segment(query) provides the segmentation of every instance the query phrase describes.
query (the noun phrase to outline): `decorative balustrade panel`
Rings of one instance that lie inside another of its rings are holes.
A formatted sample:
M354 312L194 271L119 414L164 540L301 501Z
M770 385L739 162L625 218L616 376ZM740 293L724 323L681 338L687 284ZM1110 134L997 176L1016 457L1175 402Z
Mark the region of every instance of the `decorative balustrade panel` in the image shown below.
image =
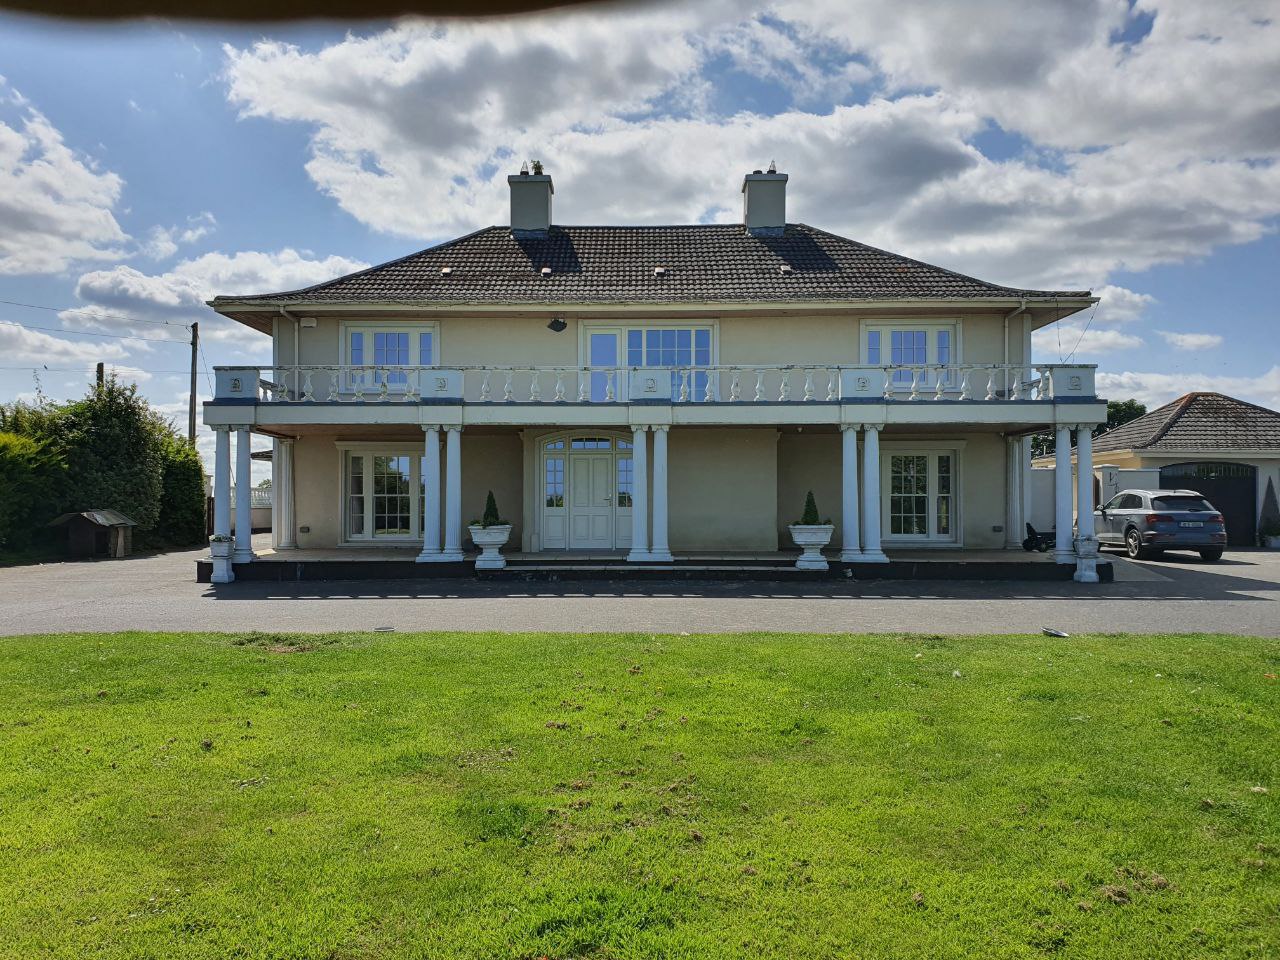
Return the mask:
M329 403L606 404L636 402L736 404L867 402L914 403L970 401L996 402L1094 399L1094 367L1085 365L952 364L948 365L846 366L723 365L673 368L511 367L506 366L449 368L410 366L307 365L276 368L217 367L217 400L256 400L261 403Z

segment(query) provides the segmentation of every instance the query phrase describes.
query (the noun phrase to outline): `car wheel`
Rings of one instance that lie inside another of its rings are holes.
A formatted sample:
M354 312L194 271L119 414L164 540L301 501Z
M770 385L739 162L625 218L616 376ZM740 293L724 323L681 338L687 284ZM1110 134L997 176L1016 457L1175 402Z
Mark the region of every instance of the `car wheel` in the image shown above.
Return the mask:
M1132 528L1125 533L1125 543L1127 556L1132 559L1148 559L1150 555L1149 550L1142 545L1140 533L1135 529Z
M1207 562L1214 562L1220 560L1223 554L1223 548L1209 548L1198 551L1201 559Z

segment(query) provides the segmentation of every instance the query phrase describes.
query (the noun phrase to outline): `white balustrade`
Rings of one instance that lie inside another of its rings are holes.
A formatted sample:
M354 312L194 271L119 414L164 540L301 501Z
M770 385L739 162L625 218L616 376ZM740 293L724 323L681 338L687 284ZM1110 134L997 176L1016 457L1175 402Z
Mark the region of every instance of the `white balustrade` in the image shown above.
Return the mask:
M671 378L670 402L680 404L778 404L880 399L888 403L1044 401L1095 398L1094 366L1058 364L1028 366L1008 364L883 365L791 365L747 364L643 368L649 377ZM416 403L425 398L476 404L517 403L591 404L629 402L627 367L591 367L483 366L444 368L395 365L301 365L275 368L218 367L216 399L265 403Z

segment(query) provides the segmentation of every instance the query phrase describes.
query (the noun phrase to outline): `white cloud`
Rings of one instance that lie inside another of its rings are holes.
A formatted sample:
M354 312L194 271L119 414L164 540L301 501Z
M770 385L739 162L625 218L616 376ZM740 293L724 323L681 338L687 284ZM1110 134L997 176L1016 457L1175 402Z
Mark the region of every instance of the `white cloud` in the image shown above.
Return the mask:
M1114 44L1110 36L1133 16L1124 0L1027 4L1009 0L962 4L782 0L748 9L723 5L573 13L462 25L407 21L367 37L352 36L312 53L277 42L226 50L228 95L245 116L304 123L313 130L308 175L345 210L375 229L422 239L460 234L506 218L505 176L536 155L557 179L556 220L569 223L729 220L738 216L740 176L773 158L791 175L791 217L1000 282L1058 288L1105 285L1108 274L1203 256L1218 246L1256 240L1280 210L1280 132L1280 89L1264 73L1276 28L1247 3L1227 11L1152 2L1156 26L1139 44ZM709 109L713 62L726 56L735 67L790 90L794 101L774 115L720 115ZM1008 160L985 156L971 144L994 121L1031 139L1028 149ZM878 79L881 93L862 104L840 104L857 86ZM1106 308L1115 322L1144 305L1131 301ZM802 109L809 98L835 97L833 109ZM1001 30L974 30L977 22L1001 24ZM1209 123L1231 128L1210 137Z
M0 353L9 365L24 365L57 367L72 364L82 364L88 367L99 361L118 360L126 355L126 349L118 343L109 342L99 343L69 340L20 326L5 323L0 325Z
M1141 346L1144 342L1140 336L1114 329L1100 328L1088 324L1087 319L1080 319L1078 315L1033 332L1033 355L1036 359L1049 362L1059 362L1077 359L1102 357L1112 352Z
M157 226L152 227L142 248L144 253L153 260L166 260L177 252L181 245L194 243L216 230L217 220L211 212L205 211L197 215L188 217L185 226L173 226L168 228Z
M120 260L128 240L113 214L124 183L115 173L99 171L94 162L71 151L54 125L0 78L0 112L9 115L8 122L0 115L0 274L57 273L78 262Z
M1156 298L1148 294L1139 293L1113 284L1107 284L1093 291L1100 300L1098 307L1099 319L1105 324L1125 324L1132 323L1142 318L1148 308L1156 303Z
M364 268L368 264L339 256L313 257L290 248L274 252L242 251L232 254L214 252L176 264L170 271L152 275L126 265L86 273L79 278L75 293L88 306L58 314L66 326L186 341L188 335L182 324L200 321L202 337L259 352L269 343L261 334L216 315L205 306L206 301L219 294L265 293L300 288ZM176 326L161 326L154 321L168 321Z
M1216 391L1280 411L1280 365L1276 365L1257 377L1207 374L1196 372L1151 373L1126 371L1119 373L1099 372L1097 376L1098 393L1111 399L1137 398L1152 409L1192 391Z
M1219 346L1225 341L1222 335L1206 333L1186 333L1158 330L1157 333L1169 344L1179 350L1188 351L1196 351L1214 348Z

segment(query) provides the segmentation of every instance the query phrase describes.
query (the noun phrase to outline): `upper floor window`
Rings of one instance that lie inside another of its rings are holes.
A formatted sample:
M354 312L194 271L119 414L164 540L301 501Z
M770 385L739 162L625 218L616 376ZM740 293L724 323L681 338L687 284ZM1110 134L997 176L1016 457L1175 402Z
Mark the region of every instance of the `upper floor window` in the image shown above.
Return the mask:
M437 363L436 324L406 323L395 325L350 322L344 325L345 364L355 366L393 367L398 366L431 366Z
M947 365L960 361L956 350L956 324L952 323L913 323L879 324L864 328L863 360L867 365L903 367ZM914 376L910 368L893 372L893 383L900 385L910 385Z

